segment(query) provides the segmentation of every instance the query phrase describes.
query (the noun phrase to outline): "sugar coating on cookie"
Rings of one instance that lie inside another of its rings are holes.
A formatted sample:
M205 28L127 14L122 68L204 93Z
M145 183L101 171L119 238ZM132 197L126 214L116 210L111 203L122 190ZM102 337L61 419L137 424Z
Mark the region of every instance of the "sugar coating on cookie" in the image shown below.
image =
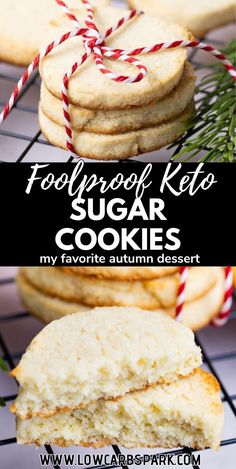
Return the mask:
M171 120L183 112L192 99L195 91L195 78L192 65L186 63L182 77L176 87L171 91L169 95L158 101L152 101L149 105L141 106L136 106L129 109L113 110L96 110L88 109L72 105L70 105L69 110L72 128L76 130L84 130L90 132L106 134L115 134L152 126ZM40 100L43 113L51 120L60 125L65 125L63 110L63 105L61 100L51 94L42 82L41 89L41 96Z
M139 58L147 68L147 75L138 83L119 83L106 77L95 64L91 55L70 79L68 91L69 101L76 105L91 109L115 109L127 108L131 106L139 106L161 98L169 93L178 83L182 75L187 53L185 47L180 47L173 50L163 51L143 55ZM107 38L106 44L110 47L125 49L133 49L138 47L149 46L165 41L189 39L189 33L182 27L143 14L127 22L117 31ZM55 49L46 57L42 59L40 66L40 73L43 81L49 91L56 97L60 99L64 73L71 69L72 65L79 60L84 51L82 38L76 37L65 42ZM102 34L127 14L127 10L116 8L109 7L101 9L95 9L94 21ZM51 40L69 31L72 22L64 15L56 18L51 22L41 46L47 45ZM133 75L137 72L134 66L121 61L105 58L103 63L115 73L120 75ZM85 18L82 11L75 12L81 19Z
M92 308L77 302L66 301L58 297L52 296L41 291L33 286L27 279L24 274L21 268L18 274L17 279L17 283L21 300L27 310L34 315L41 321L44 323L48 323L56 319L59 319L67 315L80 312L81 311L87 311Z
M117 397L133 390L137 390L158 382L170 382L193 371L201 362L201 351L195 344L192 331L164 314L132 308L97 308L86 312L70 315L49 324L34 338L20 362L12 373L20 383L19 394L11 409L22 418L52 415L60 411L78 408L98 399L102 398Z
M36 417L31 420L23 420L17 419L17 442L23 444L35 443L39 445L48 444L54 444L62 446L82 445L86 446L101 447L110 444L120 444L126 448L149 447L164 447L169 448L183 446L199 449L210 447L215 450L219 447L223 424L223 407L220 397L220 387L215 378L207 372L198 369L190 375L172 383L154 386L142 391L130 393L116 400L99 400L82 409L67 413L63 413L47 418Z
M182 0L127 0L131 8L140 9L151 15L155 14L160 18L168 19L170 21L174 21L185 27L198 37L204 36L208 31L232 22L234 21L236 15L235 0L200 0L196 1Z
M21 1L17 0L1 0L0 27L0 60L22 66L27 66L34 58L38 52L39 48L44 36L44 30L47 24L52 18L60 13L61 9L55 0L25 0ZM109 0L94 0L93 4L103 7L109 4ZM70 6L74 8L81 4L80 0L69 0Z
M157 150L177 140L185 131L190 120L194 113L194 104L192 101L183 112L173 120L159 125L119 134L111 135L98 134L84 131L73 131L72 137L74 148L77 154L85 158L101 160L124 160L130 157L140 154ZM64 126L60 126L48 118L44 113L40 104L39 109L39 122L41 130L47 140L52 144L61 148L66 149L66 135Z
M76 313L80 311L85 311L91 308L81 303L73 301L69 301L62 298L56 297L42 291L32 285L25 276L22 270L20 270L17 279L20 294L22 301L26 308L39 319L45 323L58 319L69 314ZM215 285L199 298L188 303L185 302L182 313L182 320L183 324L189 327L193 330L197 330L206 326L218 314L223 303L224 295L224 273L222 268L218 273ZM176 306L170 308L159 310L159 311L175 318Z
M116 280L149 280L153 278L157 278L172 274L178 271L180 269L177 267L158 267L128 266L69 266L67 267L62 267L63 270L72 274L85 275L101 278L104 278Z
M60 267L24 267L22 269L24 274L31 284L40 290L53 296L65 299L69 301L76 301L92 307L97 306L136 306L145 309L169 308L176 305L179 283L179 274L177 273L161 278L146 280L132 280L134 281L96 278L82 275L72 275ZM186 284L185 297L185 302L189 302L201 296L214 286L217 280L220 267L190 267L188 273Z

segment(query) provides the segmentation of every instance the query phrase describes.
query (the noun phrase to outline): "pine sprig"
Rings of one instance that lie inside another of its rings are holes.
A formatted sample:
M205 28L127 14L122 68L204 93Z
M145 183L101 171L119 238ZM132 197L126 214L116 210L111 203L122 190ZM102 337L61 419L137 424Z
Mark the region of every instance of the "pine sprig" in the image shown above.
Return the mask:
M6 405L6 404L3 398L0 396L0 407L5 407Z
M202 79L196 91L201 94L197 102L197 111L188 126L185 133L176 143L181 146L181 150L173 156L172 161L180 158L184 161L188 161L195 157L198 161L207 162L236 162L236 88L235 83L220 63L209 65L211 72ZM232 40L228 44L222 51L236 67L236 41Z
M7 365L6 364L2 358L0 356L0 368L4 371L8 371Z
M8 371L7 365L6 365L4 361L0 356L0 369L4 371ZM4 400L0 395L0 407L4 407L6 405Z

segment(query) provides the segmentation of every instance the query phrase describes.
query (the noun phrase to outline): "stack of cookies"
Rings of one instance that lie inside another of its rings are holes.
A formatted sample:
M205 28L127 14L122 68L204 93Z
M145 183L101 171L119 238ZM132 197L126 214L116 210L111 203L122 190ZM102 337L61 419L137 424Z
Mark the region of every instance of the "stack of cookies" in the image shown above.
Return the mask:
M120 160L142 153L156 150L176 140L185 130L188 122L194 111L194 101L195 79L192 66L187 62L187 53L184 47L137 56L147 69L147 74L141 81L134 83L116 82L100 72L94 61L93 54L78 68L69 81L68 95L74 147L77 153L83 157L107 160L113 159ZM66 139L61 92L64 74L71 70L72 65L79 60L84 52L82 38L77 37L68 40L55 49L41 61L40 70L42 81L39 115L40 127L45 137L53 144L66 149ZM167 41L186 40L190 38L189 33L180 26L144 14L130 20L109 36L105 42L108 47L131 50L138 47L149 46ZM96 8L94 20L102 34L129 12L125 10L110 7ZM71 30L72 22L62 14L49 23L42 46L47 46L52 40ZM117 59L104 58L104 65L117 75L134 76L138 70L132 65ZM80 9L73 12L82 22L85 18L85 9Z
M18 281L21 296L26 308L42 320L48 322L71 313L81 312L97 306L133 306L150 310L161 311L170 316L175 317L176 304L180 279L179 276L178 267L70 267L66 268L60 267L24 267L19 270ZM205 326L219 313L224 297L224 269L220 267L189 267L185 293L185 302L182 315L182 320L184 324L195 330Z
M32 342L15 370L11 373L20 383L19 395L10 409L17 415L17 442L23 444L55 444L61 446L79 445L101 447L110 444L121 444L126 447L167 447L188 446L194 448L218 448L223 424L223 409L219 393L219 385L213 376L197 368L201 362L201 351L195 344L192 331L164 314L130 308L98 308L87 312L71 315L54 322L44 328Z

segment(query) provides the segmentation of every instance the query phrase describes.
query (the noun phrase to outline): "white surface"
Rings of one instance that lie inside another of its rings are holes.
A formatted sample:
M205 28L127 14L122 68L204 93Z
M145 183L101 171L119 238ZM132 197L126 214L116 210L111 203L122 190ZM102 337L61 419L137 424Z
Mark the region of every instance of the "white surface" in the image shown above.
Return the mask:
M20 356L37 332L41 329L42 325L39 321L29 315L8 321L14 313L24 313L24 308L20 301L14 278L16 272L16 268L0 268L0 332L8 349L16 364ZM236 319L231 319L225 327L218 329L210 327L205 329L197 335L203 346L224 385L236 404ZM25 447L13 444L0 447L0 469L36 469L40 468L38 452L45 452L44 448L37 450L31 446ZM232 469L236 448L236 444L222 447L217 453L210 450L200 452L201 456L201 469ZM15 427L14 416L8 411L9 401L6 408L0 408L0 439L15 438ZM225 423L223 435L223 441L236 437L236 418L227 402L224 402L225 414ZM5 373L0 372L0 395L5 396L14 395L17 391L17 386L14 380ZM106 453L114 454L112 447L97 451L81 448L72 448L64 450L55 447L53 451L57 454L65 453L86 454ZM138 453L157 454L157 450L148 450L138 451ZM137 450L128 451L121 447L122 454L137 453ZM5 279L12 279L8 283L1 282ZM0 345L0 355L4 354ZM147 464L146 469L154 467ZM209 369L205 363L204 368ZM184 466L174 466L179 468Z

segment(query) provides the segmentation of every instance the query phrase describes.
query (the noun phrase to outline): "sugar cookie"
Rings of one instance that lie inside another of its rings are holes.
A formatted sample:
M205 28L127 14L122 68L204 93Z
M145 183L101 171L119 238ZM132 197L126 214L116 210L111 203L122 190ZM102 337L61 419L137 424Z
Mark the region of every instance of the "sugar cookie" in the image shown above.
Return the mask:
M0 61L3 61L22 66L27 66L34 58L38 52L40 44L44 36L44 30L49 20L58 14L61 10L54 0L0 0L1 13L0 16ZM95 0L95 4L104 6L109 4L109 0ZM76 7L80 4L80 0L69 0L70 5Z
M209 31L234 21L236 11L235 0L208 0L207 2L204 0L191 1L187 0L128 0L130 7L143 10L150 15L156 15L157 17L167 19L176 22L190 30L195 36L200 37L204 36Z

